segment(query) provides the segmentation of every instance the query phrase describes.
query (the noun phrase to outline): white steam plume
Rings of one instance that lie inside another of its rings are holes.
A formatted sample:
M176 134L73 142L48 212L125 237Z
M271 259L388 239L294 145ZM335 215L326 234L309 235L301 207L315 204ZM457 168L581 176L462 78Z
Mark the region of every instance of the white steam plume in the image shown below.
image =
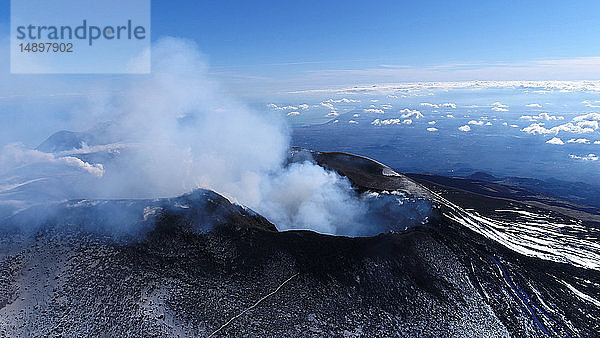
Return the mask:
M96 106L111 108L105 111L90 113L89 128L99 120L113 121L101 130L99 138L112 140L101 144L76 144L73 149L61 149L50 153L13 146L5 147L0 156L2 167L0 171L0 200L20 196L20 207L27 204L27 196L36 195L44 182L52 182L52 186L44 186L46 195L57 199L92 198L152 198L176 196L198 188L212 189L233 201L247 206L261 213L282 229L310 229L324 233L352 235L370 232L360 227L369 227L366 215L368 206L352 189L348 180L309 162L283 166L289 150L289 137L284 121L274 115L257 114L226 94L207 74L207 65L194 43L180 39L166 38L155 43L152 52L152 75L131 77L131 82L124 86L120 77L114 87L126 88L119 94L101 98L106 102L98 103L98 97L92 97ZM42 164L60 165L76 170L76 179L55 167L51 170Z

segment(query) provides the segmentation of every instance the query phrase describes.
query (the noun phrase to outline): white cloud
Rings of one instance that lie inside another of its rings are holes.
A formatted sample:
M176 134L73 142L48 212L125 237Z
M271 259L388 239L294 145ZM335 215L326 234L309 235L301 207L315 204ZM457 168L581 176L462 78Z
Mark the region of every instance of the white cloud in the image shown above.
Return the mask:
M558 145L562 145L566 144L560 139L561 138L555 137L545 142L548 144Z
M440 106L445 107L456 109L456 104L454 103L445 103Z
M329 103L355 103L360 102L360 100L350 99L345 98L339 99L334 99L331 98L322 102Z
M295 106L279 106L275 104L272 103L267 105L269 107L276 110L298 110L299 108Z
M388 119L384 120L376 119L370 123L373 125L392 125L396 124L397 125L403 123L405 123L399 119Z
M542 113L533 116L529 115L524 115L519 118L524 119L526 119L530 121L545 120L549 121L552 120L564 120L564 116L556 116L550 115L547 113Z
M457 129L464 132L468 132L472 130L471 129L470 126L466 125L462 126Z
M428 130L426 131L432 132L436 132L439 130L436 128L431 127L426 129Z
M590 113L584 115L578 116L574 118L573 117L573 121L600 121L600 113Z
M513 128L519 128L519 126L515 124L511 124L510 127Z
M327 108L333 112L336 111L336 110L332 103L325 102L321 102L320 105L323 107Z
M375 126L385 126L393 124L411 124L414 122L410 119L403 120L397 119L389 119L385 120L375 119L371 124Z
M572 139L568 140L568 143L572 143L585 144L590 144L590 141L588 139L582 138L578 138L580 139Z
M294 111L289 113L286 115L290 117L300 115L300 112L296 111Z
M590 128L595 130L599 129L599 125L598 121L581 121L576 123L577 126L583 128Z
M487 126L492 126L493 124L492 123L488 121L488 122L484 124Z
M349 120L349 122L347 123L352 124L358 124L358 122L354 120Z
M544 123L534 123L529 126L522 129L522 131L532 135L545 134L558 134L559 130L555 129L551 130L544 127ZM507 126L508 124L504 121L503 125Z
M449 118L455 118L455 116L451 114L447 114L446 117Z
M68 156L69 157L63 157L56 159L60 162L62 162L70 166L79 168L86 171L91 174L99 178L101 178L104 174L104 168L102 164L91 164L80 159L76 157L72 157Z
M340 115L337 112L333 111L329 113L325 116L328 117L336 117Z
M484 125L484 122L482 121L478 121L472 120L468 122L469 125L473 125L482 126Z
M436 121L429 121L428 124L431 125L435 125L436 123Z
M361 115L357 113L352 115L354 116L353 117L357 118L358 117Z
M437 109L438 107L439 109L439 105L430 103L421 103L420 105L424 107L428 107Z
M367 113L372 113L383 114L384 112L384 110L375 108L370 108L368 109L364 109L364 112Z
M383 104L382 106L381 104L381 108L385 110L389 110L393 108L392 105L387 104Z
M592 102L588 100L585 100L581 103L590 108L600 108L600 105L597 104L600 103L600 101L599 100Z
M505 112L510 111L506 108L508 108L508 106L501 103L497 101L492 104L492 108L490 108L494 111L501 112Z
M446 90L468 88L478 89L487 88L521 88L525 91L541 91L546 92L554 90L565 92L589 92L596 93L600 92L600 81L596 80L590 81L539 81L517 80L495 81L481 81L446 81L442 82L426 81L395 83L388 81L384 84L373 84L340 88L313 89L288 92L294 94L336 93L341 95L346 94L364 94L387 95L395 98L400 97L398 93L411 93L423 90L431 90L435 89ZM536 67L541 65L551 76L556 76L558 66L563 67L565 78L574 76L572 69L566 70L566 65L570 68L576 68L582 72L577 77L598 78L597 75L590 75L590 67L597 70L600 63L600 57L591 57L589 58L578 58L566 60L546 60L535 62ZM362 74L372 82L374 73L389 72L389 68L378 70L356 70L354 74ZM514 73L503 72L504 77L518 77L523 75L523 67L514 67ZM436 78L440 78L440 73L436 71L430 75ZM504 71L504 68L495 68L493 76L495 77L499 69ZM395 73L392 78L398 78L398 70L391 70ZM342 70L344 76L353 73L346 70ZM336 71L334 76L339 77L340 73ZM402 97L407 97L403 94Z
M307 104L301 104L297 106L302 110L307 110L309 109L309 105Z
M26 149L25 147L20 144L8 144L1 149L0 156L0 163L4 167L11 167L9 166L22 167L28 165L41 163L59 166L64 166L82 170L98 178L102 178L104 174L104 166L99 163L89 163L73 156L62 156L55 154L47 153L35 150Z
M416 110L411 110L407 108L404 109L399 112L402 113L401 117L404 118L413 118L417 119L425 117L424 116L420 111Z
M556 135L560 132L572 133L575 134L592 133L598 129L598 125L597 121L582 121L575 124L571 122L550 128L549 129L544 127L544 123L534 123L529 126L522 129L522 131L533 135L540 134L552 134Z
M573 155L574 154L569 155L571 159L581 160L586 161L596 161L599 159L597 155L591 153L585 156L581 156Z
M542 108L542 105L535 103L531 103L533 104L528 104L524 105L527 107L534 108Z

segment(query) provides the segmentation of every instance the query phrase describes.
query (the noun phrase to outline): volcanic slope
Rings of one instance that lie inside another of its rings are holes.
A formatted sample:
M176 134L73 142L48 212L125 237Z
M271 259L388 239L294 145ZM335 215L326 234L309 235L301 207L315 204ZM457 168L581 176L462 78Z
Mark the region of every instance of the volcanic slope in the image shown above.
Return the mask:
M503 198L489 197L423 179L409 178L377 162L350 154L296 151L292 158L307 158L350 179L357 191L398 191L432 200L435 212L425 224L401 232L363 238L334 237L307 231L278 232L273 224L251 210L233 204L214 192L199 190L175 199L118 201L70 201L59 205L51 218L26 232L21 225L28 220L26 211L2 221L0 268L0 336L48 335L183 336L487 336L595 336L600 329L600 273L594 264L598 234L594 224L546 209ZM136 237L110 237L97 232L101 208L132 216L123 220L142 229Z

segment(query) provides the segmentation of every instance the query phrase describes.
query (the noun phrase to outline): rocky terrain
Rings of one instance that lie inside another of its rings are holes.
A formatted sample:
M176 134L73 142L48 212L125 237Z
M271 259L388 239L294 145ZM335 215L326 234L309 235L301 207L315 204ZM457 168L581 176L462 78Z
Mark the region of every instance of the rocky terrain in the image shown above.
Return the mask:
M349 178L357 191L396 191L432 201L434 213L424 224L399 232L390 232L371 237L335 237L307 231L278 232L276 226L253 211L234 204L214 192L200 190L174 199L117 201L71 201L55 206L53 216L27 231L17 225L28 221L27 212L3 220L0 250L0 336L262 336L471 336L475 337L536 336L596 336L600 330L600 277L597 217L580 207L570 214L567 203L528 203L518 196L486 194L456 180L444 181L435 177L401 175L375 161L347 154L308 152L295 149L290 161L310 159ZM98 221L106 226L135 226L141 230L137 236L108 236L96 231ZM122 216L109 221L96 217L105 211Z

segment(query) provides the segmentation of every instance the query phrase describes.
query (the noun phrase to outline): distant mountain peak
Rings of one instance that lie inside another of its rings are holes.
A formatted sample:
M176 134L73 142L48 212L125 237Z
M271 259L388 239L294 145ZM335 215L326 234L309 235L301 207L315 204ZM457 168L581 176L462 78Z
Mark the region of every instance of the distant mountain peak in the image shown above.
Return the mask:
M110 144L118 141L118 137L116 136L114 131L116 127L116 123L109 121L98 124L86 131L81 132L77 132L65 130L59 131L53 134L49 137L36 148L36 150L44 152L51 153L76 149L80 149L86 145L90 146Z

